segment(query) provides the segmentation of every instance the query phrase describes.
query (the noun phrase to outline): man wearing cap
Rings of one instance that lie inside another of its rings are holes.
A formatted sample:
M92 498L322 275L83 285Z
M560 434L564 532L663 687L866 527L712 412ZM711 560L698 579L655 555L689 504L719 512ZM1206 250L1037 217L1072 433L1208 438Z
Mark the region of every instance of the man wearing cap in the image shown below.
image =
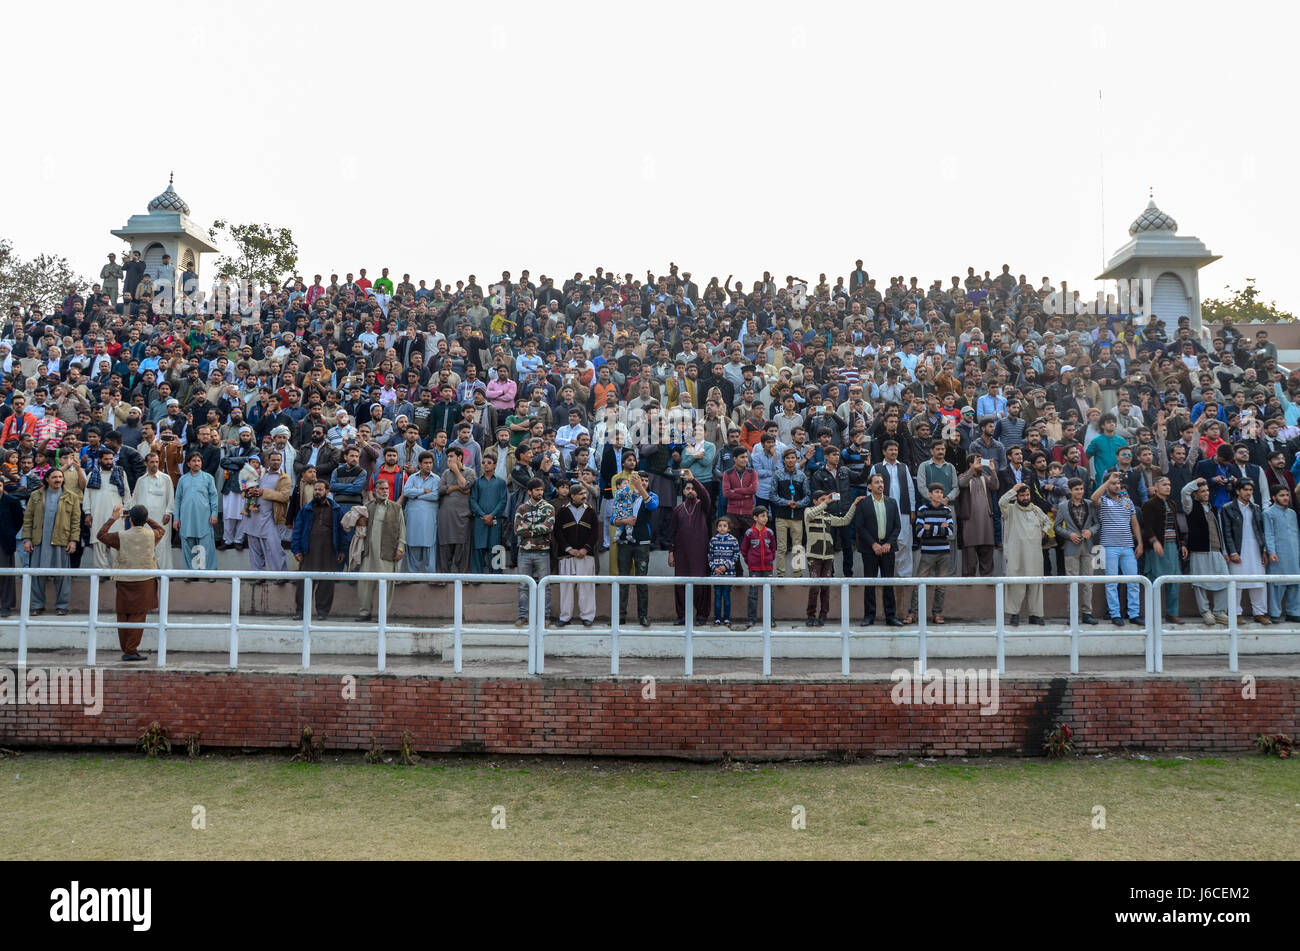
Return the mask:
M256 446L253 440L254 433L251 427L244 425L239 429L237 442L226 450L221 461L222 480L220 489L223 527L221 548L229 548L237 545L239 525L242 519L244 502L239 483L239 472L252 456L256 454Z
M102 293L109 298L110 304L116 304L119 291L119 284L123 275L123 267L117 263L115 253L108 253L108 263L101 268L100 277L102 284Z

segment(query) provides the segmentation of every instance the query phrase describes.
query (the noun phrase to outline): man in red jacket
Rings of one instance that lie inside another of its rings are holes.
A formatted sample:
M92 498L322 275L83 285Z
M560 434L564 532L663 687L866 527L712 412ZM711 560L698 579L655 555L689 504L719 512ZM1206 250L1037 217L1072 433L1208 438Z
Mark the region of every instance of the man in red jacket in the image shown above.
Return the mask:
M729 519L731 532L739 540L743 540L747 531L754 523L753 511L757 488L757 473L749 467L749 453L741 449L734 454L734 468L724 473L722 490L726 503L726 513Z
M745 562L751 577L771 577L775 565L776 541L774 532L767 527L768 519L768 512L766 508L760 507L753 510L753 525L745 532L741 542L741 557ZM754 585L748 587L747 616L746 628L754 624L757 613L760 586Z
M26 411L26 397L21 394L16 394L11 398L12 412L5 420L3 425L0 429L0 446L7 448L14 448L24 433L30 434L35 438L37 421L36 416Z

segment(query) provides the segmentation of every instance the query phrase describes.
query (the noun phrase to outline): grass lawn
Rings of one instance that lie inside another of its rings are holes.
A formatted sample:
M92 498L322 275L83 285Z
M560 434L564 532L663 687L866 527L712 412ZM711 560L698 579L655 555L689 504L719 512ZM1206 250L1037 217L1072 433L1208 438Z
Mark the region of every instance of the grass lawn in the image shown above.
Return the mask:
M293 764L272 755L145 759L137 755L31 752L0 762L0 820L8 857L20 859L667 859L728 859L1293 859L1300 851L1300 762L1252 756L1226 758L949 761L891 761L849 764L685 764L676 762L537 758L434 758L412 767L362 765L360 754L325 758L323 764ZM195 805L206 810L206 829L192 828ZM1093 829L1094 806L1105 807L1105 830ZM796 805L804 807L806 829L791 828ZM493 808L504 806L505 829L492 828Z

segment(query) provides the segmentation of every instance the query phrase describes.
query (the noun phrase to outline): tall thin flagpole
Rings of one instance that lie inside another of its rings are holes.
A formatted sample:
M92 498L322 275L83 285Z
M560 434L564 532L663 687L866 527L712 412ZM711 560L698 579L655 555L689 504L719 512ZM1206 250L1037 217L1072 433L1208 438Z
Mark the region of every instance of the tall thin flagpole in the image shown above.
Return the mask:
M1104 106L1101 87L1098 91L1099 107L1099 125L1100 129L1099 140L1100 187L1101 219L1101 235L1100 250L1101 266L1104 272L1106 264L1105 244L1106 240L1105 219L1104 176L1104 133L1105 129L1104 118Z

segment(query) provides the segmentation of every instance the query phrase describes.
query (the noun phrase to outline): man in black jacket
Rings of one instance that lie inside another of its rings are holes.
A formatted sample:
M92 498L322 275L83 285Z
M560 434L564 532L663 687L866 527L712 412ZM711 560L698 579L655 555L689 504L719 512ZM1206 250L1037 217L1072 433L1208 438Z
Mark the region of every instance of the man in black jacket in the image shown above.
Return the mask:
M8 617L15 606L15 578L12 571L15 567L16 539L23 526L24 512L22 504L6 490L6 484L0 479L0 617Z
M144 474L145 468L143 458L138 452L132 451L122 452L122 436L120 432L113 430L104 436L106 446L116 453L115 464L122 468L126 478L129 491L134 491L134 487L139 477Z
M868 578L895 578L895 551L901 529L901 521L897 503L884 493L884 476L874 472L869 481L870 495L859 501L854 520L854 528L864 564L864 576ZM903 626L896 616L895 594L893 585L884 585L883 590L884 608L887 626ZM876 615L876 588L864 586L864 626L872 626Z

